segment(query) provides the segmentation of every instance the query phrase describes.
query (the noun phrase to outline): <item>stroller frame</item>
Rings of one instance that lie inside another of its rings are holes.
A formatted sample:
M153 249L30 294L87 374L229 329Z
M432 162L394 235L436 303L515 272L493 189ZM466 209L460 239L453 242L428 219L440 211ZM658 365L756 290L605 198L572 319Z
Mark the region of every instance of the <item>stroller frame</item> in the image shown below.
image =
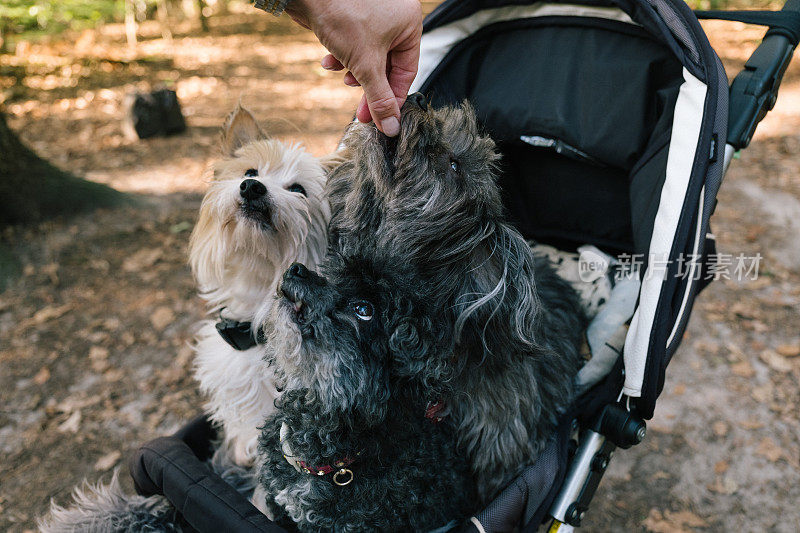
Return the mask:
M669 217L669 236L657 236L659 221L636 245L651 252L653 242L670 259L681 253L692 253L691 272L707 269L716 247L709 226L720 184L735 152L747 147L759 122L774 105L781 80L800 38L800 0L788 0L780 12L759 11L737 12L711 11L693 12L680 0L582 0L580 5L531 3L524 0L447 0L425 19L420 71L411 91L429 91L461 41L494 22L512 20L521 9L530 17L557 18L569 14L638 26L655 35L680 63L684 81L679 91L685 98L675 111L688 125L689 133L680 139L687 156L678 161L681 187L678 193L659 191L667 209L649 212L652 218ZM626 449L642 440L664 382L664 372L683 335L695 296L708 284L691 276L686 281L664 280L642 285L637 312L632 319L624 350L607 376L579 398L538 460L469 523L462 531L503 531L523 525L522 531L533 531L550 518L550 531L569 531L580 523L617 447ZM129 464L139 493L165 495L177 508L191 527L199 531L284 531L270 521L205 465L214 429L202 416L173 436L157 439L141 447ZM762 42L729 87L723 67L699 24L697 18L716 18L770 26ZM438 104L461 100L456 93L428 99Z

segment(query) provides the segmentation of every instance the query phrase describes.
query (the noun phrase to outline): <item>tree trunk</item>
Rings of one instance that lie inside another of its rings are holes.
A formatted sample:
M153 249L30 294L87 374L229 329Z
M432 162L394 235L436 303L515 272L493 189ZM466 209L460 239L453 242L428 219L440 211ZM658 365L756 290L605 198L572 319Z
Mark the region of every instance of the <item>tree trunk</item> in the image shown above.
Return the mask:
M156 0L157 12L157 16L163 38L168 46L171 47L173 43L173 37L170 28L166 0Z
M199 20L202 32L207 33L209 30L208 18L204 10L208 6L204 0L196 0L197 8L198 8Z
M12 224L31 222L59 215L68 215L98 207L118 205L126 198L123 194L107 186L78 178L57 168L39 157L24 145L7 125L4 115L0 109L0 226Z
M197 5L196 0L181 0L181 5L183 13L185 18L191 20L195 20L198 16L198 9Z
M127 42L130 50L135 50L137 45L137 29L138 25L136 20L134 0L125 0L125 26Z

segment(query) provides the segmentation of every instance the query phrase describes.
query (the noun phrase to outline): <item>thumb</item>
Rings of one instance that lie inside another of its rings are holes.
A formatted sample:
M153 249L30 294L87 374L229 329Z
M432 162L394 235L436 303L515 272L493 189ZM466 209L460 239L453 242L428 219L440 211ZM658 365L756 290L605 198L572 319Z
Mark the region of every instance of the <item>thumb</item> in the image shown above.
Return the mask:
M391 137L398 135L400 128L400 109L395 95L387 78L385 63L381 62L378 67L362 79L358 79L364 91L366 101L370 114L376 125L384 134Z

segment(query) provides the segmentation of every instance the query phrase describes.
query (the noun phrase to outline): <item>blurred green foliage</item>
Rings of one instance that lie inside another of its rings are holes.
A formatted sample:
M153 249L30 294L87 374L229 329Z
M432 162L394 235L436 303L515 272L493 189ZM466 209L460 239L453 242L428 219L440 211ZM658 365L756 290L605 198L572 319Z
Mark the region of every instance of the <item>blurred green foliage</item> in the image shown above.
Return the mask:
M3 28L4 33L13 34L36 33L55 33L68 29L79 29L87 27L91 27L103 22L121 20L124 16L124 0L59 0L55 1L41 0L1 0L0 5L0 24Z

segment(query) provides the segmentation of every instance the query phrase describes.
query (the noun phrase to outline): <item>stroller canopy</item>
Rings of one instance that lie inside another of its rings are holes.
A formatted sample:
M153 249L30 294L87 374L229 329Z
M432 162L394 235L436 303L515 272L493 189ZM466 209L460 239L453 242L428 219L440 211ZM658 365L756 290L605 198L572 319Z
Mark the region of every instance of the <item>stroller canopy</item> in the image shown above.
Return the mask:
M510 219L526 237L569 249L588 243L623 256L641 271L642 288L624 347L625 377L624 394L637 400L639 412L648 419L663 386L664 370L680 340L695 296L702 286L703 258L714 241L707 242L708 222L722 178L727 116L728 83L721 64L691 10L681 0L622 0L574 3L449 0L425 20L420 71L411 90L423 92L434 105L455 104L468 99L503 155L500 181Z

